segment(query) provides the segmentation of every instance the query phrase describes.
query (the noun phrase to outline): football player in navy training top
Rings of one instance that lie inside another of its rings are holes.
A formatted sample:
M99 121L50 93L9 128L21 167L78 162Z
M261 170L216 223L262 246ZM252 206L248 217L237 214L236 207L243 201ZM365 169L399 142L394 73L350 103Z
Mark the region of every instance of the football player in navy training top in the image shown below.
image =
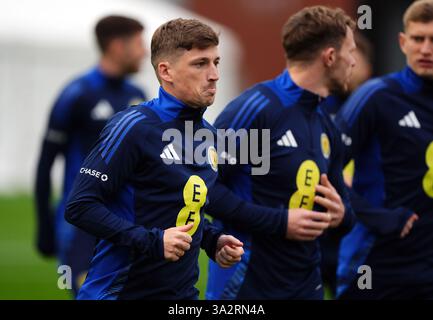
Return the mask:
M61 264L70 266L72 270L74 292L76 292L87 271L94 246L94 238L66 222L64 218L65 203L72 186L73 179L79 171L83 160L98 137L100 132L110 117L130 104L139 103L145 99L144 92L128 81L125 77L138 71L145 53L143 41L143 27L141 23L131 18L120 16L108 16L103 18L96 24L95 31L97 41L101 54L98 65L72 81L62 90L51 111L40 154L35 187L36 208L38 225L37 232L37 247L40 253L47 256L57 254ZM54 160L60 155L64 157L65 162L62 195L55 211L51 208L51 171Z
M225 268L239 261L243 251L241 242L211 225L204 216L203 207L208 203L208 195L217 177L217 154L213 143L208 140L198 141L192 138L199 129L213 129L202 117L204 111L214 101L219 73L218 35L208 26L195 19L174 19L160 26L153 35L151 46L151 61L161 85L158 98L130 108L115 115L103 130L96 144L82 166L76 179L67 206L65 216L67 220L98 238L89 273L78 295L78 299L197 299L198 293L195 284L198 279L198 259L200 248L205 249L209 257ZM174 130L180 135L180 140L165 140L165 134ZM205 162L196 161L195 152L199 148L206 153Z
M433 299L433 197L433 0L421 0L413 3L406 11L403 18L404 30L399 36L400 46L406 57L407 65L403 70L369 81L358 89L345 104L336 117L336 122L344 134L344 141L348 151L346 159L354 158L356 166L353 187L359 198L351 201L358 216L368 214L372 217L369 225L359 222L341 243L338 269L338 282L337 295L343 299ZM358 287L358 269L362 264L370 267L371 288Z
M303 9L289 18L283 28L283 43L288 67L274 79L260 83L247 90L229 104L214 123L217 128L270 130L270 172L265 175L252 175L253 164L239 164L238 159L220 172L221 181L240 196L249 201L271 207L289 209L287 231L302 230L286 239L265 233L253 233L243 230L223 218L216 221L227 231L237 236L244 244L245 253L241 262L231 269L223 269L211 261L209 267L207 299L324 299L320 269L320 253L318 236L329 227L344 233L351 229L354 218L347 197L342 175L342 150L340 137L327 114L322 112L318 106L325 96L346 90L355 62L353 54L356 47L353 35L354 21L340 9L331 9L322 5ZM301 216L310 218L312 223L307 226ZM227 151L225 157L235 157Z
M355 30L354 34L355 38L356 48L354 55L357 63L353 69L347 92L341 92L336 95L331 95L326 98L321 105L320 108L329 114L333 121L337 113L352 92L366 81L372 76L373 69L372 46L368 39L363 36L359 31ZM321 272L324 283L328 286L334 298L336 294L336 277L338 261L339 248L342 237L342 235L333 229L329 229L322 235L320 240L321 254ZM354 163L352 160L344 169L343 174L346 185L351 186L354 172Z

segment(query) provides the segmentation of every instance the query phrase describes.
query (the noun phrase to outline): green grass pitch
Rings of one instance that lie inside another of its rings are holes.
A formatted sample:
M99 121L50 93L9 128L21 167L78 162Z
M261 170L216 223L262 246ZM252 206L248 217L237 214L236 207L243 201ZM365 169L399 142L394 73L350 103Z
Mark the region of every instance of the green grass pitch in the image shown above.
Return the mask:
M57 263L55 259L45 259L40 256L35 249L34 245L35 225L35 217L32 198L24 194L12 196L0 196L0 300L13 300L17 299L32 300L62 300L73 298L68 290L62 290L58 289L57 284L58 277L57 270ZM207 279L207 270L208 258L202 249L199 260L200 270L199 280L196 285L200 292L200 299L204 299L204 295ZM330 291L325 289L325 299L331 299Z
M58 289L57 284L58 277L57 270L57 263L55 259L44 259L37 252L34 245L35 227L35 217L32 199L29 195L22 194L11 196L0 196L0 300L9 299L39 300L52 299L56 300L71 299L71 293L67 290L62 290ZM200 291L200 299L204 299L204 293L207 276L207 258L205 253L201 251L200 258L200 278L196 286Z

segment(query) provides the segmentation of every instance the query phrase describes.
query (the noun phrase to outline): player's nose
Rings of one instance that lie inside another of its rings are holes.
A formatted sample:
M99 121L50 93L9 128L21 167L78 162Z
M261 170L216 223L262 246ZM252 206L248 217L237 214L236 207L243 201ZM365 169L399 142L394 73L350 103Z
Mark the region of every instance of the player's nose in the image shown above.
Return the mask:
M209 81L218 81L219 79L219 72L218 67L212 64L209 71L208 78Z

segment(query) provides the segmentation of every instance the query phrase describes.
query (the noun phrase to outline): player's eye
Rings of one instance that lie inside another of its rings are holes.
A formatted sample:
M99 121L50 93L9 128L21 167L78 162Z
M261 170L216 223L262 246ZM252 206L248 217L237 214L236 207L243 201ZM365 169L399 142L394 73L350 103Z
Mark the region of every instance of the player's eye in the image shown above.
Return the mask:
M413 36L412 38L415 42L420 43L422 43L424 41L424 37L420 36Z
M194 66L198 67L196 68L201 68L205 66L206 64L206 62L204 61L200 61L194 64Z

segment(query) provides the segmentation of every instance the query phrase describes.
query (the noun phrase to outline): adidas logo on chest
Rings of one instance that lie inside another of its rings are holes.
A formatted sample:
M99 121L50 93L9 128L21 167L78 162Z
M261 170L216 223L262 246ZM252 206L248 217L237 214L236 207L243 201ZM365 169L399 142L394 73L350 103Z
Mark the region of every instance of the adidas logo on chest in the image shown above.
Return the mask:
M417 129L421 128L421 125L414 111L409 111L411 112L407 113L404 117L400 119L398 123L400 127L417 128Z
M172 143L171 143L165 147L160 155L160 156L162 159L175 160L180 160L180 158L176 151L175 150Z
M297 148L298 146L297 142L291 130L288 130L277 142L277 144L278 146L289 147Z

